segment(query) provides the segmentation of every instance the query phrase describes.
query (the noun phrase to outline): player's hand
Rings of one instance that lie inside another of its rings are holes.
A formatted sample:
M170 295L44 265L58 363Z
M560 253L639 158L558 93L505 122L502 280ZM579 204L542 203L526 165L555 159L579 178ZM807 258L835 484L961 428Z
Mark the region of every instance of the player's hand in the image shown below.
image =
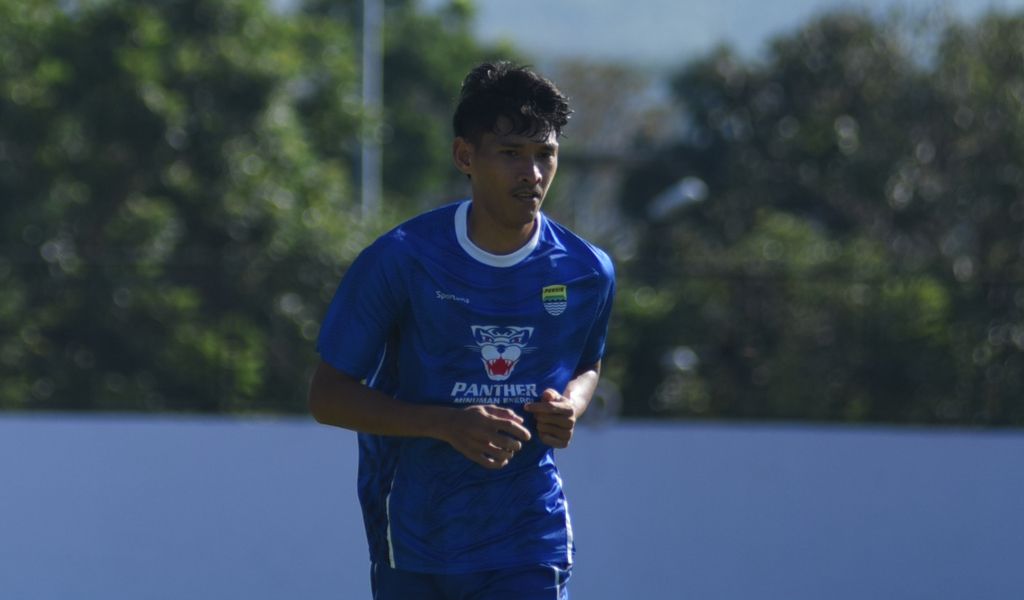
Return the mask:
M531 433L523 424L523 418L510 409L489 405L475 405L460 409L453 410L442 438L459 452L477 464L490 469L499 469L507 465L511 459L531 437Z
M525 410L533 414L536 420L538 433L541 441L554 448L566 448L570 443L577 418L575 406L569 398L563 396L553 389L548 388L541 395L537 402L529 403L524 406Z

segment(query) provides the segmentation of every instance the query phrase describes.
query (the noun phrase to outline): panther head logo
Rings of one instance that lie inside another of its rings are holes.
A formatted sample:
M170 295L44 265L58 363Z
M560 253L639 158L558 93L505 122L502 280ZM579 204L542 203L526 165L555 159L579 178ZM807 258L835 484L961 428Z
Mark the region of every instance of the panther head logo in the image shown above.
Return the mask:
M469 346L470 349L479 350L489 379L495 381L503 381L509 378L522 355L534 349L526 346L532 335L534 328L530 327L498 326L471 326L477 346Z

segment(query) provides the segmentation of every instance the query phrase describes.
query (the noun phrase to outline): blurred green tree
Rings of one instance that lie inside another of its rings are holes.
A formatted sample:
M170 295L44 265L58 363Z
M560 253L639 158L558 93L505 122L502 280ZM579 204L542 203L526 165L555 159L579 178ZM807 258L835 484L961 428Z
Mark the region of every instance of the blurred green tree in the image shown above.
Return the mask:
M635 258L623 264L624 293L613 349L629 415L660 414L1002 424L1023 422L1024 285L1020 226L1024 213L1022 200L1019 48L1024 18L992 15L975 25L880 19L852 11L822 16L794 34L776 39L763 61L743 61L725 47L685 67L674 80L674 93L686 123L681 136L633 169L624 186L623 209L646 228ZM651 200L686 176L702 184L708 199L674 213Z
M280 19L257 0L184 0L142 3L114 0L81 4L0 2L0 57L0 192L4 251L0 266L0 324L6 332L0 344L0 406L33 409L192 410L299 410L304 406L303 377L313 360L312 346L321 307L332 291L340 271L373 228L352 226L348 166L322 140L351 138L358 126L358 113L346 100L358 87L350 33L339 24L301 16Z
M469 191L463 178L451 165L451 118L463 77L474 66L483 60L516 59L518 53L508 44L484 45L474 39L471 30L475 9L469 0L451 0L433 12L424 12L415 0L381 0L384 8L383 39L383 114L366 116L369 125L381 139L383 155L383 192L388 204L405 215L439 205ZM363 0L306 0L300 4L303 13L358 29L362 19ZM355 170L360 157L357 139L349 140L350 163Z

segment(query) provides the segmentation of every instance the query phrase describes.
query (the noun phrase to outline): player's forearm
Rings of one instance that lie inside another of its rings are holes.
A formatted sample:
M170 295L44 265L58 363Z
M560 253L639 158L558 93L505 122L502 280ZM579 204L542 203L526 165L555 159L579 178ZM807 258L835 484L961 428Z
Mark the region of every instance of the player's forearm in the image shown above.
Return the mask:
M584 368L577 372L567 385L562 395L570 400L573 405L577 419L586 411L595 392L599 381L601 365L600 361L589 367Z
M432 437L440 439L450 409L444 407L421 405L404 402L370 388L358 381L322 363L315 372L309 389L309 405L312 415L320 423L371 434L397 436Z

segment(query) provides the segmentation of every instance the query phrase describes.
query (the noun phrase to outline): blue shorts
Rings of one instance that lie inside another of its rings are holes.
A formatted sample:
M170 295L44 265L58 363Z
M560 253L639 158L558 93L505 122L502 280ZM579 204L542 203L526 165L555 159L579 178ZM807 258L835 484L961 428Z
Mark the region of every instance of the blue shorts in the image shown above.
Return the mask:
M393 569L385 564L372 563L371 568L371 586L373 600L462 600L467 599L506 600L569 600L566 584L571 574L571 567L545 564L462 574L438 574L420 573Z

